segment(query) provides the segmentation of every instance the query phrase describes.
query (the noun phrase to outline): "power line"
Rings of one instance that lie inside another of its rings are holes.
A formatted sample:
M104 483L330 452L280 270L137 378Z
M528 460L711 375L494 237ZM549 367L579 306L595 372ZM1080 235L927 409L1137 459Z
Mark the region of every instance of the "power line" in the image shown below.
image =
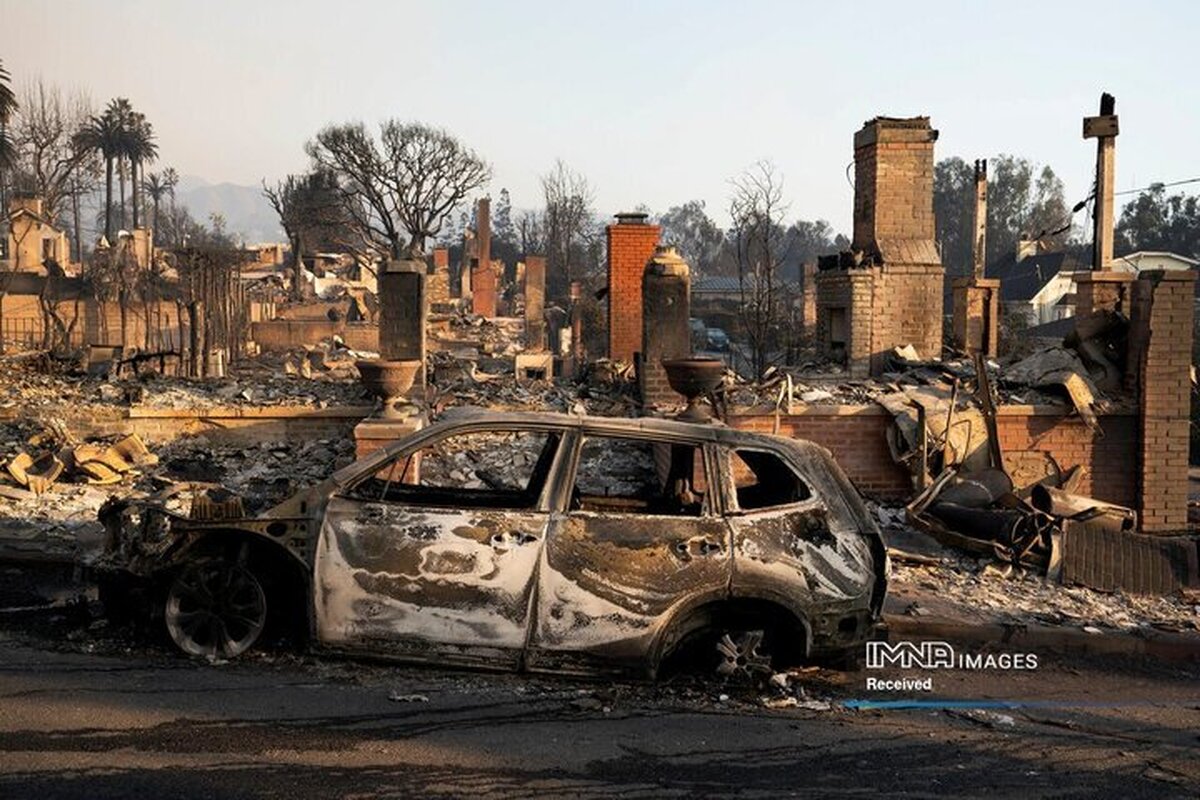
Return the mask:
M1124 195L1138 193L1151 190L1157 188L1166 188L1188 184L1200 182L1200 177L1193 178L1170 182L1162 183L1154 183L1145 187L1114 192L1115 195Z

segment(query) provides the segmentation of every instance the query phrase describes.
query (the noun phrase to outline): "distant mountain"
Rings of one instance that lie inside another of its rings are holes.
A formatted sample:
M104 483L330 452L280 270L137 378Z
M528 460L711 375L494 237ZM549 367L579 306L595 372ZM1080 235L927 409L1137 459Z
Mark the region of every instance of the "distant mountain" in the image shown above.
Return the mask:
M228 231L236 238L243 238L248 243L283 241L284 235L274 211L264 197L260 186L249 186L226 183L213 184L193 176L182 176L176 191L176 200L187 206L195 219L206 224L210 213L220 213L225 217Z

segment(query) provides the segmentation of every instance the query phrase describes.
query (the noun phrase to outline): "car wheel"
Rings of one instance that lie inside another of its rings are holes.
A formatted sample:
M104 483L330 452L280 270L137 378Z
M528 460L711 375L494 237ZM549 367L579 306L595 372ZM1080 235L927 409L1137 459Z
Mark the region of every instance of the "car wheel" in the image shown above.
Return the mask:
M770 653L763 646L764 630L727 632L717 642L716 646L718 658L716 669L718 675L728 678L750 678L770 674L772 670L772 659Z
M190 655L226 659L236 657L254 645L265 628L267 617L266 596L261 584L254 574L243 566L223 559L205 559L188 565L176 576L168 591L164 615L169 634L178 647Z

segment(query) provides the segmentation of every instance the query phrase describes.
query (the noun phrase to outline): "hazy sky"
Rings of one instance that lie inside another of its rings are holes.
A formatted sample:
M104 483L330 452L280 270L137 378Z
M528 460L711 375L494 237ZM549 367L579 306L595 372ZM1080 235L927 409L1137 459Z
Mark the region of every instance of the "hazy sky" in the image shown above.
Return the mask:
M1195 37L1200 28L1200 2L789 2L495 2L300 0L72 2L0 0L0 57L17 86L32 76L88 91L97 102L126 95L155 124L162 163L214 182L255 183L304 168L303 143L324 123L357 119L373 124L390 115L444 125L493 163L492 194L507 186L517 207L538 205L538 178L559 156L590 179L602 214L644 203L656 211L698 197L724 223L729 178L758 159L772 159L783 175L793 218L828 218L840 231L849 229L852 195L846 176L854 132L871 116L928 114L941 133L936 156L982 157L1006 151L1051 165L1063 177L1072 204L1090 187L1095 144L1081 139L1081 117L1095 113L1101 90L1116 94L1121 123L1117 160L1119 189L1200 175L1196 146L1200 85L1195 76Z

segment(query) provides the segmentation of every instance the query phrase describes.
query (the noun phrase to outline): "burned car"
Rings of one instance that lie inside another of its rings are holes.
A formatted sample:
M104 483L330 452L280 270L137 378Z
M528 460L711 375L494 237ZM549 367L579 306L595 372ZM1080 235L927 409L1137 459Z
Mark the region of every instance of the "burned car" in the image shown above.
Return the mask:
M886 552L877 528L851 484L826 450L807 442L672 420L468 411L437 422L334 473L330 478L257 517L245 517L236 500L195 502L188 514L159 503L113 502L101 512L109 536L103 564L107 597L118 603L138 592L152 599L176 645L189 654L229 659L252 647L272 624L296 624L319 649L432 663L574 673L625 671L653 677L677 657L706 658L722 674L855 651L878 623L886 585Z

